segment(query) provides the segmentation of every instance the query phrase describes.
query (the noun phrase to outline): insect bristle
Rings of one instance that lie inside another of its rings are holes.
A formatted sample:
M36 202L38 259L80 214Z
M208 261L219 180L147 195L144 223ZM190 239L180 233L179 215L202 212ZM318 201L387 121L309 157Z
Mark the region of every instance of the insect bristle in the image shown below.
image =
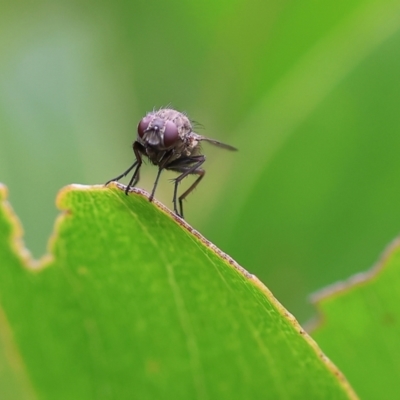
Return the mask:
M192 126L195 130L198 130L205 129L205 126L197 121L193 120L189 121L191 122Z

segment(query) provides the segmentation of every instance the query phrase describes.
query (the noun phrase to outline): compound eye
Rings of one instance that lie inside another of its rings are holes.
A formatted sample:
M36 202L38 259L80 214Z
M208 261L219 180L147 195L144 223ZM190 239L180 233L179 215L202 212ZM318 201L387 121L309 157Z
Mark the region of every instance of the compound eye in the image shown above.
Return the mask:
M144 134L147 130L149 126L151 119L150 117L144 117L139 123L137 128L138 134L140 138L143 138Z
M175 123L171 122L172 121L167 121L165 125L164 135L163 139L165 147L169 147L175 144L175 143L179 137L178 129Z

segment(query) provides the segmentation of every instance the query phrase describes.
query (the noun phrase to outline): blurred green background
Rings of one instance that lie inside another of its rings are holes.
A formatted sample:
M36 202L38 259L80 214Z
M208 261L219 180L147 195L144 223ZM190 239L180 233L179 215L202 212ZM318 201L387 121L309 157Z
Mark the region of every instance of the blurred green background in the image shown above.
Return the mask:
M294 315L303 322L314 314L306 296L321 287L370 267L400 229L400 2L383 0L335 1L186 1L103 1L31 2L22 0L2 2L0 19L0 180L8 186L12 203L26 230L26 243L36 257L43 255L57 212L54 203L58 189L69 183L101 184L125 170L133 161L132 143L135 138L137 123L148 110L171 104L205 126L199 133L228 142L239 148L238 154L205 145L207 176L185 204L185 215L188 222L262 280ZM165 173L156 196L171 208L173 174ZM139 186L151 190L156 170L147 165Z

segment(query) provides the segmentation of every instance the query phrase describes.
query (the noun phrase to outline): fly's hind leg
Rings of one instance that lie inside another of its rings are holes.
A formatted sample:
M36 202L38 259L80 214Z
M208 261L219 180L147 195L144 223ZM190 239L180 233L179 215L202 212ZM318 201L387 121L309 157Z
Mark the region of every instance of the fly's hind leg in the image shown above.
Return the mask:
M167 169L176 171L177 172L181 172L183 173L174 180L174 185L173 204L175 213L182 218L184 218L183 211L183 201L195 188L203 178L206 172L200 167L205 161L205 156L201 155L197 156L189 157L177 160L170 165L169 165ZM177 193L179 183L190 174L194 174L198 175L197 179L193 183L183 194L178 197ZM177 205L179 200L179 212Z
M183 218L184 218L183 211L183 201L196 187L203 178L205 174L205 171L200 168L191 173L199 175L195 181L183 194L179 196L178 201L179 199L179 207L180 213L176 213ZM176 209L176 201L177 187L179 182L175 182L174 199L174 206Z

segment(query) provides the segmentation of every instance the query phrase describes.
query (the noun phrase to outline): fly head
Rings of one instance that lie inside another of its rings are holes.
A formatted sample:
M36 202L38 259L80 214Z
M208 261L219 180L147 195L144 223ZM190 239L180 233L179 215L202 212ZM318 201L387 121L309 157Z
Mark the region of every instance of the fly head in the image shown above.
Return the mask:
M139 122L137 130L139 135L137 139L145 148L149 148L154 151L164 151L172 149L176 147L181 147L185 140L185 135L189 134L192 128L189 119L183 114L171 109L161 109L161 110L150 112Z

